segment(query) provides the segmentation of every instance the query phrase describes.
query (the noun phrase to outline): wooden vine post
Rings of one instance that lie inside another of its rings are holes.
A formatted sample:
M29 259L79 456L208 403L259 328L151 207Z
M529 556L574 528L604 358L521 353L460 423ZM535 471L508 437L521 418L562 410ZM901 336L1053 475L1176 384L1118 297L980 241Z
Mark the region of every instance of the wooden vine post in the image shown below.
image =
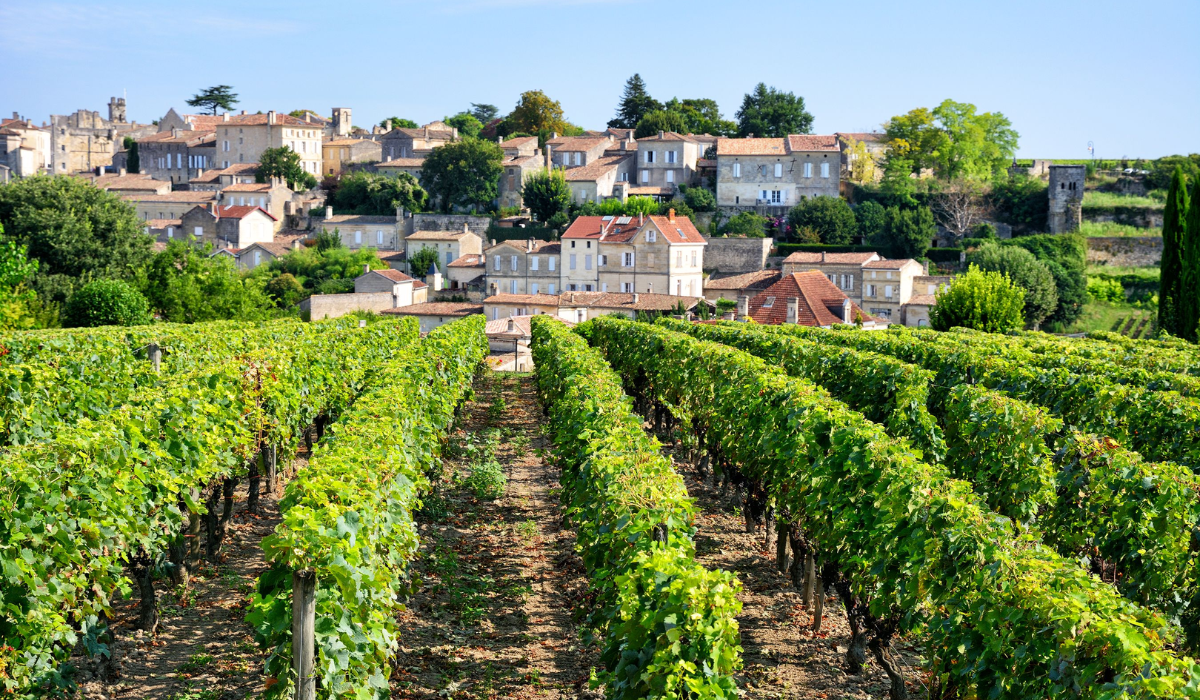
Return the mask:
M306 570L293 571L293 586L292 590L293 606L293 666L296 677L296 689L295 700L315 700L315 607L316 577L314 571Z
M161 348L157 343L150 343L147 347L147 356L152 365L153 369L156 373L160 372L162 355Z

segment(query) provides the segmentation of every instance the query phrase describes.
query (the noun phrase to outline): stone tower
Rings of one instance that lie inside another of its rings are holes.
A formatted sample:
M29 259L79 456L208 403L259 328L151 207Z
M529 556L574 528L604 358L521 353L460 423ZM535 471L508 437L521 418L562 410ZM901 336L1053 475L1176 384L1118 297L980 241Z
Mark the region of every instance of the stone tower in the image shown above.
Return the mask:
M109 116L109 121L113 123L126 123L126 102L125 98L112 97L108 106Z
M1050 233L1068 233L1079 229L1081 222L1081 208L1084 192L1086 169L1085 165L1050 165L1048 194L1049 198L1048 229Z
M336 107L332 109L333 132L335 136L350 136L352 129L351 108L338 108Z

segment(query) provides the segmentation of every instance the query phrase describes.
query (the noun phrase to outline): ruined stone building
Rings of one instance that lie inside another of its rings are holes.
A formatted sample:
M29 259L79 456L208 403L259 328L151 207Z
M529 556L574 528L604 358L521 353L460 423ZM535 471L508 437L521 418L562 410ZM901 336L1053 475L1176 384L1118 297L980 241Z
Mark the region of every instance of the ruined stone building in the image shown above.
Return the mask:
M97 167L112 166L114 154L121 150L124 138L129 136L135 139L157 133L157 126L126 122L126 99L112 97L108 107L108 119L103 118L100 113L81 109L70 115L51 115L50 127L52 172L56 174L67 174L93 170Z

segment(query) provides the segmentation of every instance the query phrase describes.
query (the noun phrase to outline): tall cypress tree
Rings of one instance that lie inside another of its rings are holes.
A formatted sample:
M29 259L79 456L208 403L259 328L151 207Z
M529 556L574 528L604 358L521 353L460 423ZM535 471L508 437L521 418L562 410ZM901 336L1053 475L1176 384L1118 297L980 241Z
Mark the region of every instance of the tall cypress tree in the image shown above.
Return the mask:
M635 73L632 77L627 80L621 100L617 110L617 117L608 122L608 127L634 129L647 113L663 109L662 105L648 94L645 84L639 74Z
M1164 209L1163 233L1163 248L1160 266L1160 285L1158 319L1158 328L1175 336L1180 336L1182 327L1179 323L1179 300L1183 261L1181 248L1186 228L1186 220L1189 210L1189 199L1184 176L1181 168L1176 167L1171 180Z
M1200 179L1192 185L1185 230L1181 239L1180 256L1182 263L1182 271L1179 294L1176 303L1180 310L1177 316L1179 326L1180 336L1196 343L1200 329Z

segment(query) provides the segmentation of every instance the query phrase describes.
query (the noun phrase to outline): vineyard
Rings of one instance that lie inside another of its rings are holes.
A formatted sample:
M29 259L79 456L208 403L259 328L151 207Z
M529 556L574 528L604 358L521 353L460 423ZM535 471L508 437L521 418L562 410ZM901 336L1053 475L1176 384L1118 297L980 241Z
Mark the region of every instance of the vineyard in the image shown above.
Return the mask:
M676 698L873 697L909 698L1200 698L1200 577L1196 554L1200 546L1200 352L1184 342L1139 340L1109 332L1071 340L1039 333L826 330L795 326L599 318L570 329L550 316L533 319L534 377L489 373L482 316L439 327L421 338L414 320L230 323L16 333L0 337L0 576L0 695L92 697L84 681L94 676L111 697L223 698L540 697ZM154 655L160 666L136 672L117 650L172 643L179 607L226 581L233 589L214 636ZM246 552L259 564L235 573L226 562Z

